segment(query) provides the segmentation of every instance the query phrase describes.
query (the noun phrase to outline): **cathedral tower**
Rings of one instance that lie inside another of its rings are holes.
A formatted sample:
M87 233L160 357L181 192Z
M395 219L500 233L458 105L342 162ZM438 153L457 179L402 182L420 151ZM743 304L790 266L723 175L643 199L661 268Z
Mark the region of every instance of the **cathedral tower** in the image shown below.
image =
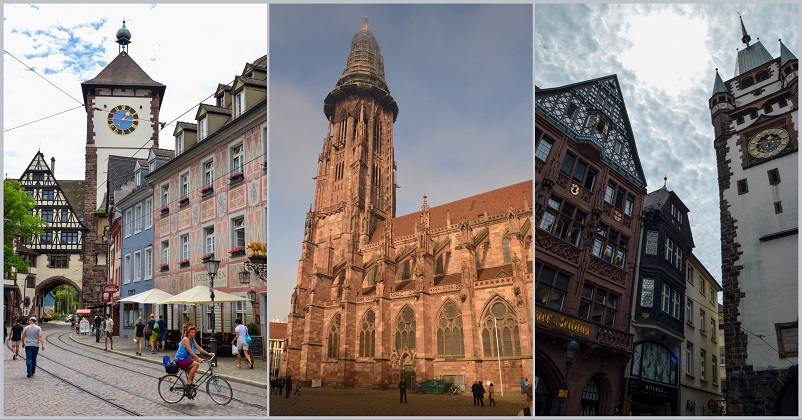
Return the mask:
M721 219L722 282L724 295L724 314L727 414L741 416L766 415L797 415L797 406L798 250L798 59L779 41L780 56L774 59L759 40L754 43L741 20L741 42L747 46L738 52L733 78L725 82L717 71L709 104L715 137Z
M166 87L150 78L128 54L128 47L131 42L131 33L124 25L116 32L119 54L96 77L81 84L87 116L85 183L86 198L82 217L89 230L85 235L84 276L84 305L98 304L101 286L107 282L105 256L107 250L102 234L102 227L105 210L105 200L108 192L107 175L109 156L114 155L146 159L151 148L158 148L159 113Z

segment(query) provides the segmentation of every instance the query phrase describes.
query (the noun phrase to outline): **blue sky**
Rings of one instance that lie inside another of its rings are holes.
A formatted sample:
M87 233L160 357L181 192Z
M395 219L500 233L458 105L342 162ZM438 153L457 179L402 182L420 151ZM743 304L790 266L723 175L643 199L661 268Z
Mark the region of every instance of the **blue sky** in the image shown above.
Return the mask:
M322 101L333 88L345 67L352 36L360 29L365 15L383 53L387 85L400 110L393 130L397 170L397 212L398 216L419 211L425 193L431 207L532 178L533 95L532 74L532 5L400 5L270 5L269 107L270 143L269 311L270 318L285 321L296 280L305 216L313 199L315 169L327 127Z
M796 4L737 5L719 3L683 5L583 4L535 5L535 85L544 88L557 87L612 74L618 74L649 192L661 188L667 175L667 189L675 191L690 210L689 217L696 247L693 252L720 284L721 282L720 225L716 161L713 146L714 131L711 123L708 102L713 90L716 68L725 82L733 77L738 47L743 50L739 11L753 43L759 39L773 57L779 57L779 38L798 58L800 54L798 24L801 12Z
M28 70L8 54L4 54L3 75L3 174L18 179L38 149L48 159L56 157L56 178L64 180L84 179L84 161L86 138L86 113L79 103L82 99L80 83L95 77L118 53L115 35L124 18L132 36L129 54L152 79L167 86L160 116L163 121L169 122L184 114L179 120L193 122L198 103L214 92L219 83L230 83L246 64L267 53L267 6L255 4L220 5L206 4L92 4L88 5L44 4L40 5L4 4L3 9L3 48L45 77L47 81ZM174 149L173 124L160 132L160 148ZM25 123L78 107L54 117L16 129ZM236 33L227 20L221 21L221 16L237 16ZM61 92L48 81L65 91Z

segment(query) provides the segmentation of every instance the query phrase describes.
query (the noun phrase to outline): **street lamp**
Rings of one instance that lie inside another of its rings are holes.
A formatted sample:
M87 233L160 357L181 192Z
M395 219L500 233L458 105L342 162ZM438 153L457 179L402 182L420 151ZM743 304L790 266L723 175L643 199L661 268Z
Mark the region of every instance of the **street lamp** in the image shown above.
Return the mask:
M562 415L562 406L567 403L568 396L567 381L569 370L576 358L579 352L579 344L574 340L570 340L565 347L565 361L566 369L562 385L559 394L559 399L557 409L557 414L558 416Z
M215 322L214 299L214 286L213 282L215 277L217 274L220 262L219 260L212 259L208 259L205 263L209 277L210 277L209 289L211 301L210 300L211 312L211 326L212 332L210 342L211 352L216 354L217 350L217 342L215 334Z
M249 291L246 293L248 298L252 304L253 305L255 304L256 298L256 293L252 286Z
M246 270L243 270L238 273L240 284L249 284L250 282L250 272L245 269Z

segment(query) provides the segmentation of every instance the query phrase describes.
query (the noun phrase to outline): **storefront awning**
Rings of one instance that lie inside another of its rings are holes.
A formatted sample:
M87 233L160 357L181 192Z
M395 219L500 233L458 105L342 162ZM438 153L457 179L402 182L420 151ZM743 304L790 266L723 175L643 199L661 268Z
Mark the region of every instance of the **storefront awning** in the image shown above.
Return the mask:
M78 309L77 311L76 309L76 314L90 314L91 312L91 310L89 309Z

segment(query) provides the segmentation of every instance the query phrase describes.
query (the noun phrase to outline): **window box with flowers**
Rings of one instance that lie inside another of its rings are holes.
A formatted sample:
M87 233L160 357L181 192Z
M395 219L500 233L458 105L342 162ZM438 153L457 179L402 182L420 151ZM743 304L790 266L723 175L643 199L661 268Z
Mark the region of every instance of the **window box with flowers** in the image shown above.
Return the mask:
M231 248L229 252L231 257L237 257L244 256L245 254L245 247L241 246L237 246L232 248Z
M160 212L161 216L165 216L165 215L169 214L169 205L165 205L160 208Z
M169 264L167 263L161 263L159 266L161 272L169 271Z
M229 176L230 184L233 184L241 181L244 179L244 175L242 171L238 171L233 173Z
M188 196L183 196L179 201L179 207L183 207L187 205L189 202L190 201Z
M184 259L180 261L179 262L179 267L187 267L191 264L190 263L188 259Z
M211 253L205 253L201 258L201 262L205 263L207 261L213 258L215 254Z
M214 185L210 184L202 187L200 191L201 193L201 197L206 197L212 195L214 191L213 186Z

